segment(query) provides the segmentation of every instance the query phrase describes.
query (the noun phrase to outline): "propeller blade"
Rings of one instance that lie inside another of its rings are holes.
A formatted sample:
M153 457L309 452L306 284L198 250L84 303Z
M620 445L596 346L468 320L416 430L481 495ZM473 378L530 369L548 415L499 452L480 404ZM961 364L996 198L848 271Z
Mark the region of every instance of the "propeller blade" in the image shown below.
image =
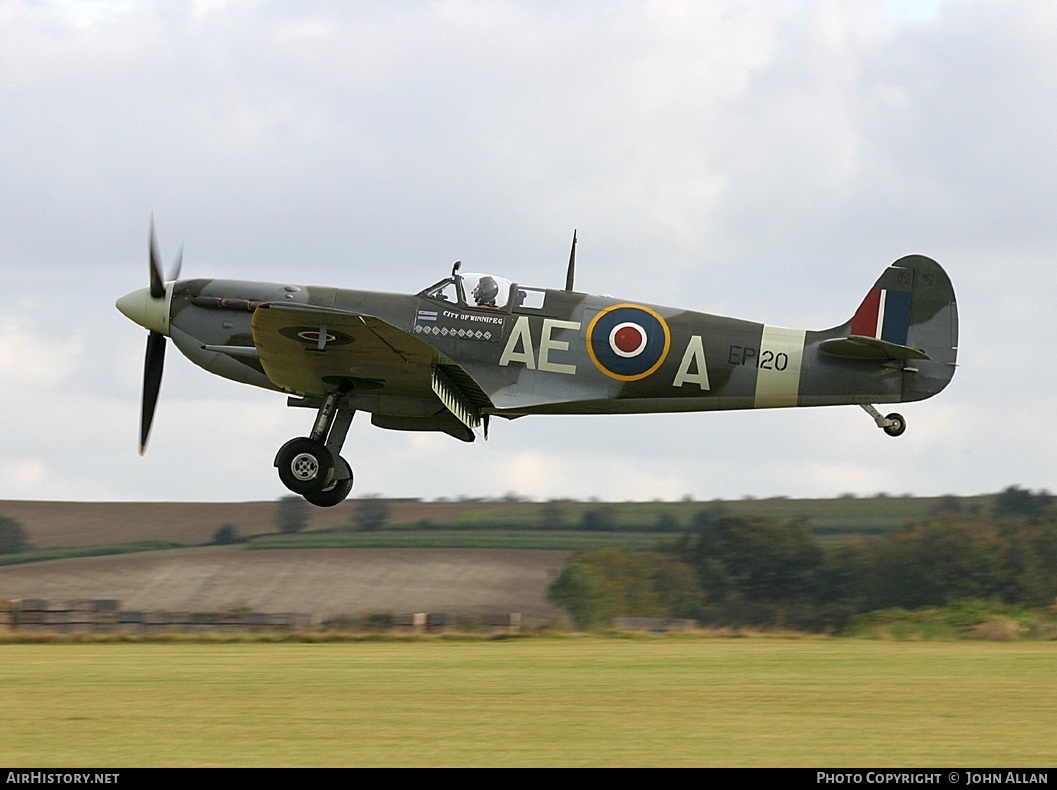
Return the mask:
M174 281L178 279L182 265L183 249L182 244L177 255L172 272L169 279Z
M140 455L144 455L160 389L163 368L166 340L165 336L155 331L150 331L146 348L144 371L144 379L141 418L140 449Z
M150 237L149 241L150 265L150 293L152 298L159 299L164 297L165 292L164 281L161 267L162 265L160 252L158 246L154 225L153 217L152 215L150 225Z

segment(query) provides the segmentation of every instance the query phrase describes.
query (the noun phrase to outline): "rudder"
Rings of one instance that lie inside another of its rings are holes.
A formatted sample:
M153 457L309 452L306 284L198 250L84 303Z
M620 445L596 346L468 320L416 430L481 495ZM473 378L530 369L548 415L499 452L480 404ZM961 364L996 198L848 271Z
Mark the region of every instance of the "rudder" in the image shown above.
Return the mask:
M896 261L887 271L897 268L912 275L912 298L908 318L908 331L905 345L921 349L929 358L918 360L904 368L903 389L903 401L924 399L943 390L953 377L957 364L958 336L958 318L955 294L949 277L937 262L925 256L911 255Z

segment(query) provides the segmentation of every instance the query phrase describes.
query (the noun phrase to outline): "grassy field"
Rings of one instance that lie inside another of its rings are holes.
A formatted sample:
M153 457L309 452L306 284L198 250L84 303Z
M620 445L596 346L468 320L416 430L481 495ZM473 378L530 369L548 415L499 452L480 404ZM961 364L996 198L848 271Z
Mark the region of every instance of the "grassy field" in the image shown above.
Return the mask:
M849 497L819 500L772 499L705 502L647 502L597 503L593 502L519 503L461 503L460 509L445 510L450 503L420 503L421 508L436 507L432 517L415 521L401 521L397 515L383 530L362 532L349 528L310 531L292 535L262 535L254 538L246 548L370 548L377 547L582 549L616 545L637 549L651 549L659 543L674 540L691 527L695 515L702 511L742 516L763 516L785 520L801 519L826 544L863 535L875 535L930 516L941 503L941 498L881 497L862 499ZM613 529L592 532L581 529L586 513L605 513L604 519ZM962 508L988 507L989 497L964 497L959 499ZM556 508L562 527L547 526L546 508Z
M911 643L841 640L568 637L488 641L437 640L347 643L144 643L0 645L0 682L5 722L0 761L9 766L755 766L1046 766L1057 763L1057 645L1050 643Z
M895 528L910 520L926 518L941 502L941 498L931 497L887 497L818 499L810 500L784 498L731 500L700 502L583 502L490 504L488 509L466 508L449 514L440 509L430 520L437 526L456 528L503 528L538 529L546 522L546 508L556 508L564 527L575 529L589 511L604 511L617 529L650 529L663 517L671 518L680 529L689 529L694 515L702 511L722 511L731 515L772 517L785 520L802 519L814 530L825 533L830 531L875 533ZM959 504L965 508L988 506L991 497L960 497ZM414 522L399 522L394 518L392 527L414 527Z

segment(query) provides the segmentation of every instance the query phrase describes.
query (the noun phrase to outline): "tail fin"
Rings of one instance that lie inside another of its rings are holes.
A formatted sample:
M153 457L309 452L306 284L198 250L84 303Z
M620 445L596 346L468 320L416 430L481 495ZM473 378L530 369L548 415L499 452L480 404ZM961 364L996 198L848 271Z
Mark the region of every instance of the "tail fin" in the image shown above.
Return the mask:
M958 338L957 304L950 279L937 262L924 256L912 255L900 259L887 268L866 296L850 321L835 333L843 335L822 342L818 348L825 353L847 358L905 361L901 400L919 400L940 392L952 378L956 365Z
M891 267L882 276L866 296L853 317L850 335L878 339L901 346L906 346L908 337L910 313L913 297L912 287L913 271Z

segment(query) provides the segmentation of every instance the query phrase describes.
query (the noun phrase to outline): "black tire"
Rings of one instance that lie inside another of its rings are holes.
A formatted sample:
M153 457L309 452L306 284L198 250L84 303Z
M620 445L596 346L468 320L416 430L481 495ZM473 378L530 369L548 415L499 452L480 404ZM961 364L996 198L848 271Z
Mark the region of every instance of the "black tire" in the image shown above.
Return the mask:
M281 482L291 491L302 496L318 493L333 482L334 458L325 445L308 438L298 438L286 443L280 450L276 458L276 464Z
M893 413L886 416L886 420L890 421L889 425L884 426L883 430L889 435L894 437L902 435L906 429L906 422L903 416L897 413Z
M306 501L318 507L332 507L344 501L351 491L353 487L353 480L350 476L350 478L333 482L323 490L315 493L307 494L303 495Z

